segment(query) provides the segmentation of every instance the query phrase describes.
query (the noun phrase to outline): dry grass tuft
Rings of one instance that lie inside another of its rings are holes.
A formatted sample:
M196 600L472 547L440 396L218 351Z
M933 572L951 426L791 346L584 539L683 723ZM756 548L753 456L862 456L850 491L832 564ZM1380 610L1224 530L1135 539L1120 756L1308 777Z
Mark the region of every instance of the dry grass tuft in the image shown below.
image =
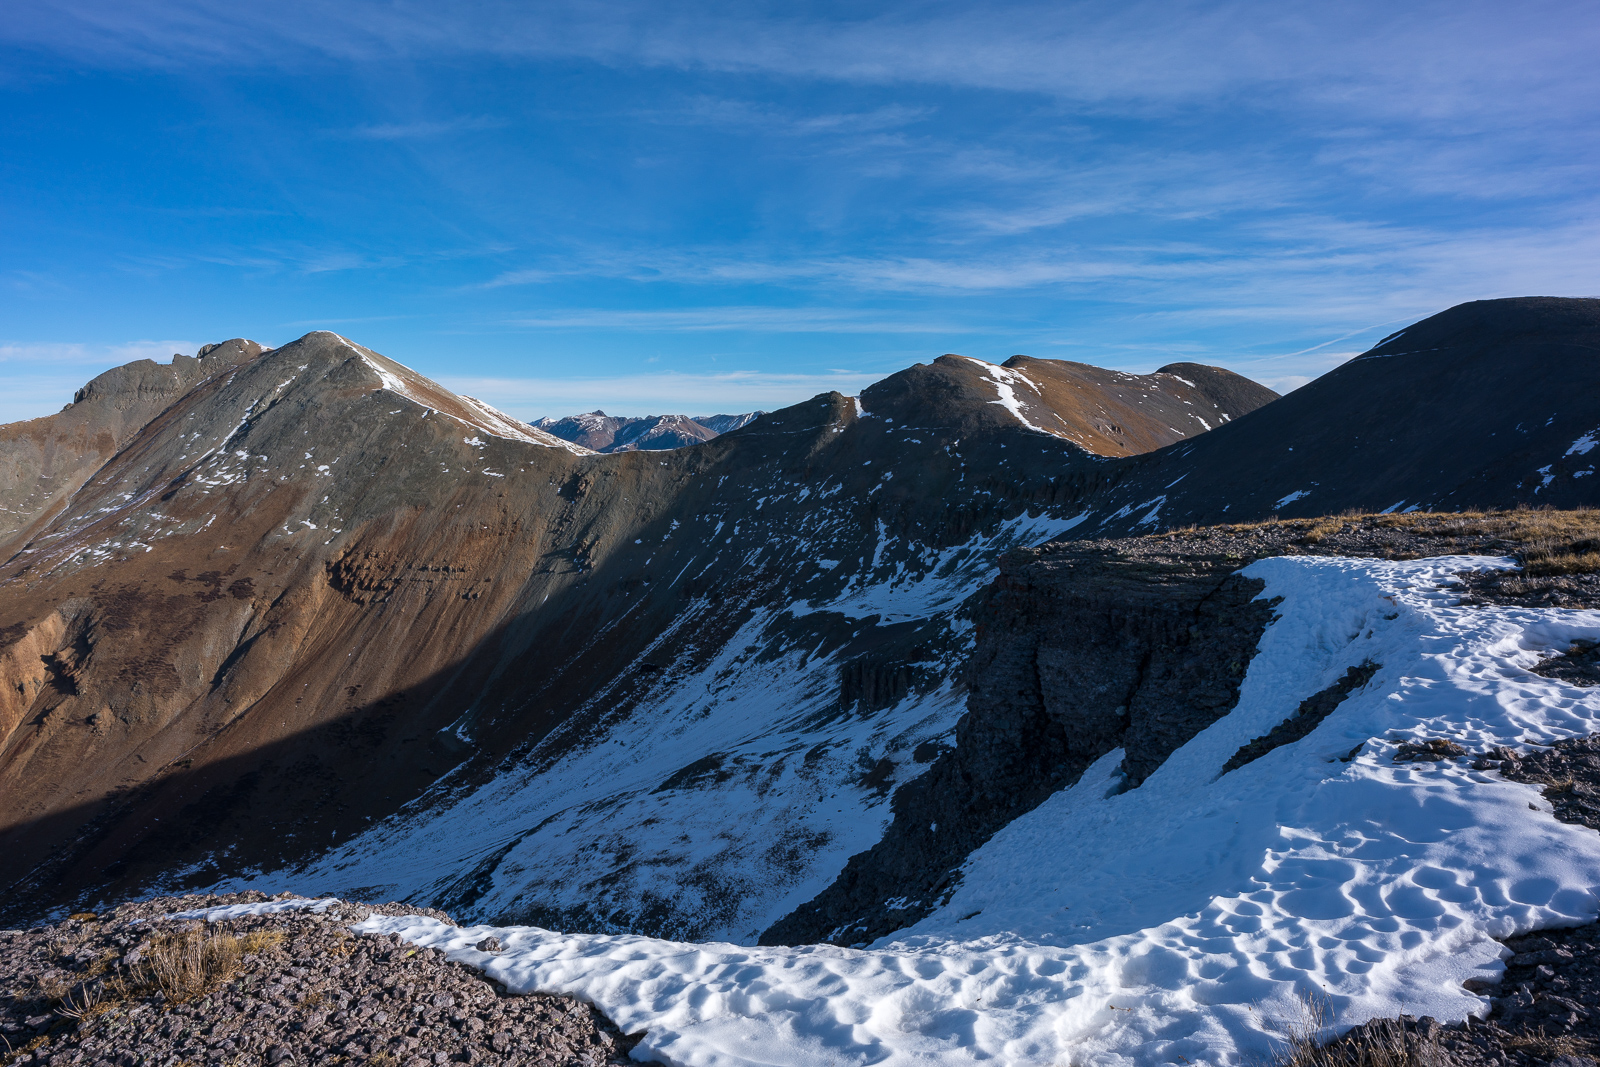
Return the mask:
M203 929L192 928L154 936L136 968L135 980L143 979L143 984L154 985L171 1003L182 1003L200 996L225 981L235 972L244 953L243 940L228 934L207 934Z
M1431 1036L1408 1032L1400 1021L1390 1019L1374 1020L1351 1031L1337 1040L1329 1040L1330 1014L1325 1000L1315 995L1302 998L1296 1017L1279 1024L1287 1044L1270 1060L1270 1067L1432 1067L1442 1061L1436 1029Z
M1505 1041L1506 1048L1523 1050L1542 1059L1552 1059L1562 1056L1593 1056L1594 1042L1571 1035L1547 1035L1541 1026L1534 1032L1512 1036Z
M1586 537L1573 541L1565 539L1543 538L1525 544L1517 554L1527 574L1531 576L1550 576L1600 572L1600 541Z
M114 981L117 992L125 997L158 990L170 1003L183 1003L204 995L229 979L245 956L269 950L283 942L285 934L277 930L254 930L240 936L223 933L209 933L198 926L153 936L140 960L131 967L127 976Z
M100 1016L111 1010L114 1006L113 1002L106 997L107 989L101 984L86 985L68 993L56 1002L56 1010L64 1016L73 1019L80 1027L87 1026Z
M286 937L281 930L257 930L247 932L240 940L242 954L248 955L268 950L281 944Z

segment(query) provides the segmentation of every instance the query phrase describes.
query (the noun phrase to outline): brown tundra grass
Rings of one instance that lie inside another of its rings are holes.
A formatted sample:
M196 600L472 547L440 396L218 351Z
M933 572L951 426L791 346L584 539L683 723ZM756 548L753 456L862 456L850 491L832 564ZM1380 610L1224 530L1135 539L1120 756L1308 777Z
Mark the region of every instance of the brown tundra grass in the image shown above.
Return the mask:
M1391 1019L1374 1020L1336 1040L1329 1040L1330 1013L1325 1000L1317 996L1307 996L1300 1001L1296 1016L1280 1025L1286 1043L1269 1062L1268 1067L1436 1067L1442 1060L1437 1036L1426 1038L1416 1033L1407 1033L1400 1021Z
M1385 514L1351 512L1316 518L1270 520L1216 527L1224 532L1242 532L1262 528L1280 528L1298 532L1301 544L1316 544L1348 525L1364 525L1406 530L1442 538L1493 537L1508 542L1528 577L1600 572L1600 509L1518 509L1505 511L1477 512ZM1186 527L1169 530L1165 536L1180 538L1204 533L1200 528Z

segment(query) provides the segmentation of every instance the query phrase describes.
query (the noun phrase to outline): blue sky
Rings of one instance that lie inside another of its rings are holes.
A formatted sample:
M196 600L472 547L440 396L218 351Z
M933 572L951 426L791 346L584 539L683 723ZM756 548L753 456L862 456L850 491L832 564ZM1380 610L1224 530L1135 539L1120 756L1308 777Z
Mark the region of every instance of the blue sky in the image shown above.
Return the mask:
M1503 295L1600 293L1600 13L1589 3L760 3L336 3L66 2L12 7L0 34L0 421L48 413L101 368L240 335L277 345L317 327L335 330L524 418L602 407L614 413L734 411L792 403L831 387L846 391L949 350L999 361L1017 352L1145 372L1174 359L1222 364L1284 390L1324 371L1406 322L1465 300Z

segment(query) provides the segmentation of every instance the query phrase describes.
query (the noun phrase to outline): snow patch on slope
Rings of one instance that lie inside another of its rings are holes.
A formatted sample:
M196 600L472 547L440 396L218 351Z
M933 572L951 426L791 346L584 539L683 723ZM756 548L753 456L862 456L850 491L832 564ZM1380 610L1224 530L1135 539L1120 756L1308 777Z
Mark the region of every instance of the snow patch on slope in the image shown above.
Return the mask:
M1022 373L972 357L962 357L984 369L985 377L996 386L999 400L989 402L1003 406L1026 428L1043 433L1052 433L1028 420L1021 402L1017 396L1014 387L1025 386L1033 390L1036 395L1041 395L1037 386Z
M911 757L919 744L946 736L964 710L964 691L953 682L973 638L961 605L993 578L1001 551L1058 536L1085 519L1020 515L958 546L941 549L891 536L883 526L844 591L826 601L760 609L698 670L660 669L655 686L624 716L605 721L615 701L609 686L594 694L585 708L485 785L468 791L445 778L432 793L303 869L231 879L215 888L277 890L306 880L404 899L439 901L455 913L581 915L587 929L621 931L650 913L656 928L689 936L754 940L761 930L826 888L851 855L873 845L889 821L889 790L927 769ZM822 655L782 636L798 616L822 613L875 625L929 622L929 661L916 665L929 681L890 707L870 711L840 707L840 654ZM696 597L639 658L648 663L680 633L693 633L728 605ZM795 540L751 549L750 567L762 553L786 566L823 559L804 525L785 531ZM473 737L474 708L450 728ZM824 508L812 516L820 528L832 525ZM867 779L886 759L893 771Z
M1393 764L1396 740L1448 736L1472 748L1553 740L1600 730L1600 694L1528 673L1544 653L1600 632L1600 612L1457 606L1452 576L1464 568L1508 566L1510 561L1459 556L1405 562L1283 556L1246 568L1283 601L1247 674L1236 709L1185 745L1138 789L1107 797L1114 752L1079 781L1002 831L967 861L963 882L949 903L892 942L861 951L824 946L767 949L551 932L533 927L456 929L423 918L373 918L358 927L441 948L519 991L569 992L596 1004L627 1032L649 1031L634 1055L682 1065L1063 1063L1150 1064L1180 1060L1234 1065L1263 1055L1300 994L1325 991L1341 1025L1403 1012L1455 1021L1488 1008L1460 982L1501 969L1499 937L1536 927L1593 921L1600 878L1600 837L1554 820L1536 790L1457 763ZM1371 660L1383 667L1307 737L1223 776L1226 759L1356 664ZM491 957L470 946L492 932L507 950Z

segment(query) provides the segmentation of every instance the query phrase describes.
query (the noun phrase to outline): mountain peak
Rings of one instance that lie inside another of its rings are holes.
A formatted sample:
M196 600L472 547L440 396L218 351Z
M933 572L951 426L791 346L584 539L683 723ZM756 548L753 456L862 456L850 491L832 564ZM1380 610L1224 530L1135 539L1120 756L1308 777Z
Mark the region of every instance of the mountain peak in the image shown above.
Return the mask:
M863 390L862 403L872 414L916 424L924 420L953 420L968 428L1018 426L1066 440L1097 456L1125 456L1148 452L1223 424L1276 398L1273 392L1225 369L1192 364L1174 365L1193 369L1188 379L1166 370L1150 375L1139 375L1073 362L1016 355L1001 365L949 353L928 365L918 364Z

